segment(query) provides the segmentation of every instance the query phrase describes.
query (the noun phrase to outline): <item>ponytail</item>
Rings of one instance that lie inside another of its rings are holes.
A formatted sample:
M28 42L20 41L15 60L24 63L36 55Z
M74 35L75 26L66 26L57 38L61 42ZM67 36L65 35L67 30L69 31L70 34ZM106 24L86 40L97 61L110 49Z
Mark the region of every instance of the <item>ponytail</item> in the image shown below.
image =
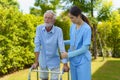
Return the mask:
M90 26L89 20L88 19L85 15L81 14L81 17L84 22L85 22Z
M69 11L69 13L77 17L80 15L83 21L86 22L91 28L91 26L87 17L83 15L81 9L76 6L75 6L71 7L71 9Z

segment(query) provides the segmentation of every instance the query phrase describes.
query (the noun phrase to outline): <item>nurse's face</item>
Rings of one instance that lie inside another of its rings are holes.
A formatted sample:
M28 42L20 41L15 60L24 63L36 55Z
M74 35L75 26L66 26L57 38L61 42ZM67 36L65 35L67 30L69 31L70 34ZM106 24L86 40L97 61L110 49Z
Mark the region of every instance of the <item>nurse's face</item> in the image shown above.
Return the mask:
M78 16L77 17L69 13L70 14L68 14L70 19L71 19L72 22L76 24L80 22L81 19L80 15Z

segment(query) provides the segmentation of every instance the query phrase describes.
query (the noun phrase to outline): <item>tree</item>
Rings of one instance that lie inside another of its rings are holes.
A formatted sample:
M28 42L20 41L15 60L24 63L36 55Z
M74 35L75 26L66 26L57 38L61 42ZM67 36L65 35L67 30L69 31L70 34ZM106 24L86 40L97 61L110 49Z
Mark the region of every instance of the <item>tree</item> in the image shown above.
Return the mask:
M101 21L109 20L111 16L112 6L112 1L107 2L109 1L103 1L101 7L98 8L99 12L98 10L97 20L100 22Z
M98 24L98 30L100 33L102 37L102 42L104 46L104 50L106 47L108 49L107 53L108 51L107 55L109 52L111 56L114 57L120 57L120 42L119 44L120 40L120 24L119 19L120 21L120 16L119 11L112 11L112 13L110 14L112 14L110 18L108 18L110 19L106 21L102 21L102 22Z
M10 6L14 7L18 7L18 5L17 0L0 0L0 7L9 8Z
M111 48L112 52L112 56L115 57L120 57L120 24L119 19L120 21L120 16L119 11L114 11L113 10L112 15L109 21L110 23L111 21L111 28L109 33L107 37L107 42L106 42L109 47Z
M57 7L60 1L61 0L36 0L35 4L33 5L36 7L31 8L31 9L30 13L36 15L43 15L44 14L46 10L56 10Z

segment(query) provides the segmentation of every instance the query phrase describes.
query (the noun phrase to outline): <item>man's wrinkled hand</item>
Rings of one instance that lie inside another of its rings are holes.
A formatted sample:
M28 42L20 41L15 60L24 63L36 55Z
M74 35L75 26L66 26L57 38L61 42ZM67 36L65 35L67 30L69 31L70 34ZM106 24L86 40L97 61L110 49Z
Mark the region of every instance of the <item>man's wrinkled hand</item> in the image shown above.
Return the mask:
M68 63L64 64L63 68L64 72L69 72L69 68L67 64Z
M39 64L37 63L39 62L35 63L32 65L33 69L37 68Z

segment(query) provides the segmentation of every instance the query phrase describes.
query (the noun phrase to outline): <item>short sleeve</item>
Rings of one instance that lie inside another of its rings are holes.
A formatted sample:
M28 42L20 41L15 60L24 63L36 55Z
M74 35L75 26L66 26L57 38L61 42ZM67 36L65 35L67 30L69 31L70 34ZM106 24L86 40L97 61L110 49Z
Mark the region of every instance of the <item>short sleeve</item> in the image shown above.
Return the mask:
M91 28L89 26L85 31L83 35L83 45L90 45L91 41Z

